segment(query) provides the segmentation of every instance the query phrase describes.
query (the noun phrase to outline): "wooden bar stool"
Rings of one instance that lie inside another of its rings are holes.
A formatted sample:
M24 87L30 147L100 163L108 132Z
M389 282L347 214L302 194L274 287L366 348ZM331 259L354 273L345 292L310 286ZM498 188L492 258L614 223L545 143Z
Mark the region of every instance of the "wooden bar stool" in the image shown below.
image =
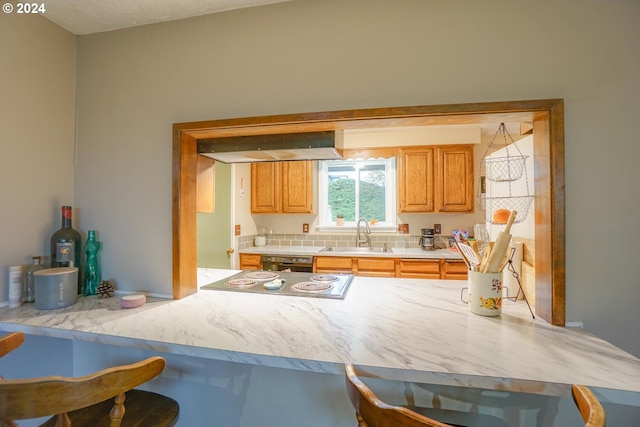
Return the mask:
M413 427L463 427L471 425L475 427L482 426L495 427L508 425L506 421L490 415L473 413L474 414L436 408L413 407L396 406L387 404L379 399L371 389L358 378L353 364L345 364L346 387L351 401L355 409L359 427L390 427L394 426ZM605 427L605 416L603 408L591 391L586 387L573 385L573 397L585 422L585 427ZM468 421L471 415L472 421Z
M580 385L572 385L572 395L574 400L585 423L585 427L606 427L606 417L604 409L593 393L588 387Z
M14 427L18 425L13 421L54 415L41 426L51 427L167 427L176 425L179 417L179 405L175 400L156 393L132 389L160 374L165 366L165 359L155 356L136 363L108 368L83 377L74 378L55 376L27 379L0 379L0 427ZM0 338L0 356L17 347L24 341L24 335L18 332Z

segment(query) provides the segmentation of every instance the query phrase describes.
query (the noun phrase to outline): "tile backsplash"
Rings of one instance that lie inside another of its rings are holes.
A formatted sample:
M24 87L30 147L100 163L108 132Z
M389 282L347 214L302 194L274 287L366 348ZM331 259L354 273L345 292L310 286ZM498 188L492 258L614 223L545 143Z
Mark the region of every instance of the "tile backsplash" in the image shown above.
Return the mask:
M266 245L283 246L291 246L298 247L303 246L318 247L341 246L355 246L355 233L351 234L279 234L275 233L267 236ZM400 235L396 234L386 235L379 235L371 234L369 236L373 247L384 247L386 242L387 247L405 248L418 247L420 235ZM238 249L244 249L254 246L255 235L237 236ZM442 248L449 248L449 236L436 236L435 244Z

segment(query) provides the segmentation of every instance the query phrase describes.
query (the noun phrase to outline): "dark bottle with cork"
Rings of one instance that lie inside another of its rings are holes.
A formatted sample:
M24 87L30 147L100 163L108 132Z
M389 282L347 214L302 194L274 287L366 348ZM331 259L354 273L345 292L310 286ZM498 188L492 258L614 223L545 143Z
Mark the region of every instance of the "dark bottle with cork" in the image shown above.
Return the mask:
M62 267L76 267L80 270L82 245L80 233L76 230L72 228L72 206L62 206L62 227L54 233L51 238L51 268ZM82 295L82 284L81 275L78 273L78 294Z

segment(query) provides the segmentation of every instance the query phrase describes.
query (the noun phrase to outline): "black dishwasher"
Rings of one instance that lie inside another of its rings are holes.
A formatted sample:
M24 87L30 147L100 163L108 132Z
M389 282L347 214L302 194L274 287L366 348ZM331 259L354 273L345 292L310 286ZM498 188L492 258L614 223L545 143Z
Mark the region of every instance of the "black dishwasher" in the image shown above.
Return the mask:
M293 272L313 272L313 256L287 255L268 255L266 254L262 256L262 270L269 271L285 271L285 270Z

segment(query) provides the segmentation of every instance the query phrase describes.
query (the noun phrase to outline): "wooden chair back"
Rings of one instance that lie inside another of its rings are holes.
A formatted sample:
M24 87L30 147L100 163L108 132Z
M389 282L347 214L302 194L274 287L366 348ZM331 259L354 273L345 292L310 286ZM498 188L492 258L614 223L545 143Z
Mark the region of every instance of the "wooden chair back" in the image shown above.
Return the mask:
M24 334L21 332L13 332L0 337L0 358L15 349L19 347L24 341Z
M393 427L397 426L410 427L451 427L451 425L443 423L407 408L400 406L389 405L380 400L369 387L362 382L357 376L353 365L347 364L345 368L347 390L351 401L355 409L359 427ZM573 384L572 389L573 398L585 423L585 427L606 427L605 411L600 403L588 387Z
M399 426L408 427L450 427L450 425L442 423L417 413L409 409L399 406L388 405L379 399L368 386L363 383L357 376L353 364L345 365L346 384L349 397L356 411L356 417L358 421L358 427L395 427Z
M165 361L162 357L154 356L139 362L108 368L86 376L76 378L55 376L27 379L0 379L0 427L16 427L16 420L53 416L52 420L42 425L54 425L58 427L73 427L72 419L86 420L91 418L91 426L102 425L112 427L120 427L125 411L125 392L137 392L135 401L141 401L140 406L147 406L144 414L140 416L133 414L129 416L136 425L171 426L177 422L179 409L177 403L171 399L154 393L136 390L130 391L135 387L146 382L160 374L165 366ZM153 409L145 404L146 400L162 407L162 417L168 420L154 421L150 424L143 424L140 420L149 419L147 411ZM3 337L0 341L0 348L8 347L17 341L15 337ZM96 415L93 409L99 409L100 413ZM114 397L113 404L108 401ZM78 427L90 424L78 424Z
M606 427L606 417L604 409L593 393L588 387L580 385L572 385L572 395L574 400L585 423L585 427Z

